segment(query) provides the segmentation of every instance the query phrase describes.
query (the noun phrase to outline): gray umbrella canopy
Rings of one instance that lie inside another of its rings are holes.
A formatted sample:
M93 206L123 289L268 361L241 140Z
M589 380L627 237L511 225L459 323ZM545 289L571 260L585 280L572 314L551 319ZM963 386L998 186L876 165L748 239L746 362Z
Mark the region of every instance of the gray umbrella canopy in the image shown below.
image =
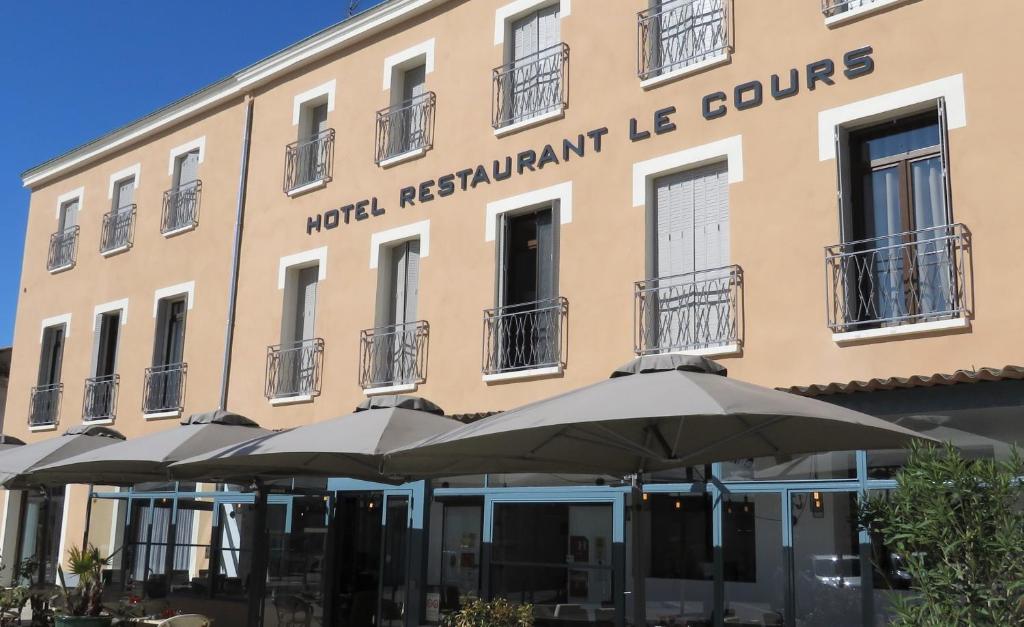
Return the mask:
M352 413L325 421L269 435L194 457L171 466L172 475L178 479L207 478L223 480L244 480L300 476L347 477L377 481L388 480L378 472L384 453L433 436L448 432L463 423L444 417L440 408L426 400L407 396L374 397L362 404Z
M82 425L68 429L63 435L6 450L0 451L0 485L8 489L22 489L45 484L30 474L37 468L83 453L114 445L124 440L124 436L115 430L106 427Z
M0 434L0 452L19 446L25 445L25 442L18 438L4 434Z
M167 465L187 458L272 433L246 417L221 410L190 415L182 420L179 426L66 458L37 468L30 473L33 479L44 484L73 483L91 483L105 485L128 485L150 481L163 481L168 479Z
M727 378L723 366L704 358L679 355L657 355L639 358L619 368L606 380L484 419L388 455L382 471L396 475L431 477L484 473L538 472L624 474L662 470L741 458L869 448L901 448L920 435L906 429L853 410Z

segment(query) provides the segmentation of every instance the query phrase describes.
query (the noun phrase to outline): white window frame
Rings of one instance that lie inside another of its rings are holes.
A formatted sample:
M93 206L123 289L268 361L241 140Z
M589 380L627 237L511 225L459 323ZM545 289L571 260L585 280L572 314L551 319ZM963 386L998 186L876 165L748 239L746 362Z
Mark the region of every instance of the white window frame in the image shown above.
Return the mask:
M39 342L42 345L45 329L62 325L64 326L64 340L70 339L71 333L71 329L72 313L64 313L41 320Z
M314 107L326 102L328 113L333 112L335 103L336 79L332 79L326 83L312 88L295 96L293 100L293 126L298 126L304 110Z
M174 176L178 158L181 156L193 151L198 151L198 164L203 164L205 153L206 135L200 137L175 147L169 151L168 176L173 178Z
M58 196L56 204L55 218L59 221L62 208L68 201L78 200L78 211L80 215L84 208L84 187L79 187Z
M736 135L719 140L639 162L633 163L632 198L634 207L646 207L653 196L653 183L656 178L681 171L692 169L726 160L728 169L728 184L741 183L744 178L742 140L742 135Z
M425 65L425 74L429 75L434 71L435 63L435 37L389 56L384 60L383 79L383 90L388 91L396 87L396 79L401 72L420 65ZM394 96L391 101L394 102Z
M572 180L491 202L486 205L485 230L485 242L491 242L496 240L498 218L502 214L511 212L515 213L529 210L550 204L557 204L557 209L560 225L570 224L572 220L573 186Z
M818 139L819 161L835 160L835 131L837 127L844 128L871 124L914 112L916 108L934 107L935 101L941 98L945 98L945 112L948 131L967 126L966 107L963 74L957 74L820 111L818 115Z
M116 186L129 178L133 179L133 188L136 192L139 186L141 171L141 164L137 163L111 174L109 178L108 191L108 200L113 200L113 194ZM79 211L81 211L81 202L80 207Z
M124 326L127 324L128 314L129 299L125 298L95 306L93 316L94 320L101 315L115 311L121 311L120 322L120 326Z
M327 278L326 263L328 250L326 246L321 247L286 256L280 258L279 262L278 277L278 289L282 291L285 287L288 270L298 270L318 264L318 282L322 282Z
M153 312L153 318L156 319L158 315L160 301L166 299L184 295L186 296L186 311L192 311L194 304L195 280L186 282L158 289L154 291Z
M504 44L510 32L512 22L530 13L555 4L559 4L559 20L571 16L571 0L515 0L515 1L502 6L495 10L494 36L494 45L499 46Z
M420 249L419 256L421 260L429 256L430 244L430 219L413 223L371 234L369 269L377 269L379 264L381 250L415 239L420 239Z
M864 17L910 1L911 0L874 0L869 4L863 5L835 15L824 18L825 25L830 28L854 21Z
M318 270L317 275L318 290L320 283L326 279L327 246L305 251L280 258L278 274L278 289L283 291L279 341L283 343L286 330L295 324L294 318L289 322L289 317L295 310L297 292L292 287L297 279L299 271L316 266ZM271 406L289 405L313 402L313 395L305 395L271 398L269 402Z

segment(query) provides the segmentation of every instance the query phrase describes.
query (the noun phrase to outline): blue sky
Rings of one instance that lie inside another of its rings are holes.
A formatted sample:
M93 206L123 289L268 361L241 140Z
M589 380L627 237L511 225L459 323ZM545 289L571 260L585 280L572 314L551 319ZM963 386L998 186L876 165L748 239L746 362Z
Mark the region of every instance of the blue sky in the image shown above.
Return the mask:
M20 181L20 172L129 122L194 91L346 17L350 0L178 0L174 2L111 0L0 0L0 74L4 77L0 91L0 269L0 346L11 344L16 307L29 196ZM380 0L361 0L359 10L364 10Z

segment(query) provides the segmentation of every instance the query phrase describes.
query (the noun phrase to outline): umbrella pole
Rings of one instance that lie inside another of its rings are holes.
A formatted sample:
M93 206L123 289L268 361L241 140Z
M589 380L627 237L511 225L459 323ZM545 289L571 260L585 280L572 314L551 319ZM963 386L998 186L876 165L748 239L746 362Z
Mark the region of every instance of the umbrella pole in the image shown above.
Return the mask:
M249 577L249 602L247 626L256 627L262 625L262 618L265 602L264 596L266 588L266 576L269 559L269 537L267 527L268 496L264 483L259 479L255 480L254 539L252 559L252 566Z
M633 477L630 495L631 525L630 539L632 547L632 588L633 610L632 625L646 625L646 600L645 596L647 547L646 546L647 536L643 533L645 518L642 496L642 474L638 473Z
M46 577L47 545L49 541L48 535L48 524L49 512L51 505L51 500L49 490L44 487L39 487L43 492L43 501L42 512L40 518L42 524L37 526L37 542L36 553L38 557L37 585L43 585Z
M91 524L92 508L92 497L94 486L91 482L88 486L87 498L84 527L82 543L82 547L84 548L88 546L89 533Z

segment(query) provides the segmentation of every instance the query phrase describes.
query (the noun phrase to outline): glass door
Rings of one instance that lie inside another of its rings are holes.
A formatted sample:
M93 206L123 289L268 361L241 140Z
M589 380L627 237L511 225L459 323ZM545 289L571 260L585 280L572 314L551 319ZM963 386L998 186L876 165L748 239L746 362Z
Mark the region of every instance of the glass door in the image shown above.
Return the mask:
M724 612L723 622L727 625L762 626L780 627L785 624L787 563L783 543L783 492L741 493L725 491L721 495L721 545L723 568Z
M383 526L384 534L382 547L379 619L377 625L384 627L402 627L406 608L406 587L409 553L408 549L409 511L409 495L386 494Z

